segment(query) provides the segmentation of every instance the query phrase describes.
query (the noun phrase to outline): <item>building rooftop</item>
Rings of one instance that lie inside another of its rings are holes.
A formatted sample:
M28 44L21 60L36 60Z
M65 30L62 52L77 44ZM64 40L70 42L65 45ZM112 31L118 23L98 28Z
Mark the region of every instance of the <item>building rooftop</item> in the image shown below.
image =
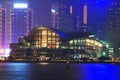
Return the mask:
M50 27L43 26L39 26L34 28L30 31L38 30L41 29L39 30L44 29L48 29L59 34L64 40L70 40L80 38L87 38L91 36L94 36L94 34L89 32L79 32L75 33L73 32L65 33L56 29L54 29Z

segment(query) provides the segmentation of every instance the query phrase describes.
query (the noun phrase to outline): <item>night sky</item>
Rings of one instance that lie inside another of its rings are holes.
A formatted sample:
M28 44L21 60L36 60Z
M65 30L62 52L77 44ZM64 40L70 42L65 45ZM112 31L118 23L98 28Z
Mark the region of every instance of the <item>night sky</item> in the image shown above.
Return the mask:
M34 15L34 26L41 25L50 26L50 14L51 2L53 1L49 0L30 0L29 5L29 7L33 9Z
M50 26L51 20L51 12L50 14L51 10L51 4L52 2L56 2L60 0L29 0L29 7L33 9L34 15L34 23L33 21L34 25L35 26L42 25L46 26ZM20 0L20 1L21 1L22 0Z
M59 0L0 0L1 5L4 5L5 3L6 2L11 4L11 5L15 2L19 2L17 3L21 2L28 1L29 5L29 8L33 9L33 22L34 20L33 24L34 24L33 26L43 25L48 26L50 26L51 21L50 20L51 16L50 11L51 13L50 9L51 7L51 3L57 1L61 1ZM85 0L88 1L90 4L90 8L89 6L90 14L94 14L96 18L95 19L94 21L97 21L93 23L95 24L91 23L94 24L89 26L97 26L97 24L105 24L101 22L101 21L105 20L106 12L104 12L108 10L105 10L109 8L108 7L107 5L112 1L115 1L113 0ZM91 16L90 17L92 22L93 17ZM101 25L99 26L103 26L105 25ZM79 0L76 0L76 1L80 1ZM80 0L81 1L82 1L84 0Z

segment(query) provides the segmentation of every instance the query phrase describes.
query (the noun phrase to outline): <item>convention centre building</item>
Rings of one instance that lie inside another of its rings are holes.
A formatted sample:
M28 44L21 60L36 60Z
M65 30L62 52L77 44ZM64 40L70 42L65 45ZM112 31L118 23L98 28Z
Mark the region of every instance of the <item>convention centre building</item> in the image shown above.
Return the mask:
M53 29L49 27L41 26L37 26L30 31L27 36L19 37L18 39L18 43L11 43L10 46L11 50L10 55L11 57L17 60L50 60L54 60L71 59L89 58L97 58L101 56L102 56L103 51L105 54L106 50L106 48L101 42L94 38L94 34L88 32L84 32L72 33L74 32L68 33L64 33L55 29Z

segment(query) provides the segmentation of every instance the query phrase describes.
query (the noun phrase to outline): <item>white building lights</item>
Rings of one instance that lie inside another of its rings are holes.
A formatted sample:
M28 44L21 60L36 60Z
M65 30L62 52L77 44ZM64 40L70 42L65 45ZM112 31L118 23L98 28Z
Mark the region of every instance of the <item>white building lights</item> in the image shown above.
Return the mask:
M56 12L55 9L51 9L51 12L54 13Z
M14 3L14 6L12 7L17 8L28 8L28 4L22 3L23 4L19 3Z

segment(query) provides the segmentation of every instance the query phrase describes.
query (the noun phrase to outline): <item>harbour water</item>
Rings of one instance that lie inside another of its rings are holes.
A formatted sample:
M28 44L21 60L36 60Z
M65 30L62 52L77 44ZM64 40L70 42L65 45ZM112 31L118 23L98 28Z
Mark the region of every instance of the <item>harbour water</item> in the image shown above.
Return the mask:
M64 63L13 63L1 62L0 65L0 80L120 80L120 65L116 64L103 64L95 63L97 64L91 63L82 64L73 63L69 64L70 68L68 71L65 67L66 64Z

